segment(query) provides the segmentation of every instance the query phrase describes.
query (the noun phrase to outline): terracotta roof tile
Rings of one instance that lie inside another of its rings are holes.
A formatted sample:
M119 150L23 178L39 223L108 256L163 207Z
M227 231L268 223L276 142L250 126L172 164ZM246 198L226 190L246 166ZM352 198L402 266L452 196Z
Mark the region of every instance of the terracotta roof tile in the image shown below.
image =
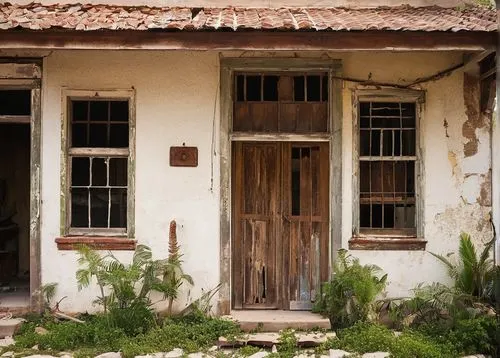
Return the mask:
M23 28L32 30L57 29L69 29L81 31L108 30L142 30L153 29L198 31L229 30L273 30L288 31L299 30L322 31L364 31L368 30L383 31L483 31L493 32L497 30L497 11L481 7L467 7L463 9L445 8L436 6L422 7L412 7L408 6L368 8L281 8L277 9L265 8L190 8L184 7L158 8L143 6L132 7L122 6L78 4L66 5L43 5L36 3L21 5L5 3L0 5L0 30Z

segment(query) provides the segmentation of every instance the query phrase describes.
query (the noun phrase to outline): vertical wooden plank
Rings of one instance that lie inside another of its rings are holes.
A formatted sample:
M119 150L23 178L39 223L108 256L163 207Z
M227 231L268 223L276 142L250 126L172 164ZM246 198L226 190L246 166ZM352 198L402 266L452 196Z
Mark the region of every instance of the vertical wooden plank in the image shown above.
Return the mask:
M252 119L250 113L250 107L248 102L235 102L234 105L233 128L234 131L250 131L252 128Z
M280 128L279 128L281 132L295 132L297 127L298 105L294 103L280 103Z
M243 245L245 236L245 224L241 218L242 202L242 143L235 142L233 146L232 161L232 174L233 172L232 181L233 194L232 217L233 222L232 235L232 292L233 307L237 309L243 308L243 284L243 267L244 263L242 259L243 251Z
M290 218L291 212L291 143L281 143L281 166L282 170L281 175L281 190L280 194L281 202L281 217L279 218L282 228L282 233L281 240L283 244L282 249L278 253L282 258L282 268L283 272L282 289L283 294L281 307L285 309L289 309L289 304L291 297L291 281L292 277L291 272L293 259L291 256L291 244L292 234Z
M30 158L30 226L29 230L30 240L30 283L31 303L30 301L31 310L41 312L43 304L43 299L40 292L41 282L41 265L40 267L41 251L40 218L41 204L41 92L40 88L33 88L31 92L31 118L30 129L31 135Z
M220 190L220 246L219 250L220 256L220 278L221 286L219 293L218 314L229 314L231 309L231 264L232 260L231 239L231 153L231 143L229 139L229 134L232 128L233 108L233 96L234 92L232 91L233 71L231 67L228 63L221 61L220 66L220 85L218 89L220 97L220 117L219 140L220 180L219 184Z
M311 132L326 132L328 129L328 117L327 102L323 102L321 103L311 103L310 105L312 109L311 126Z
M321 210L321 224L317 226L320 228L320 244L319 242L320 250L320 281L323 282L328 280L329 272L329 262L330 258L329 251L330 244L329 240L330 234L330 202L329 198L330 188L330 173L329 169L330 157L329 155L330 151L329 143L320 143L320 153L319 178L320 182L319 186L320 194L319 194ZM341 213L334 212L333 215L341 215ZM320 286L315 289L319 290Z
M300 203L300 246L297 250L297 253L300 257L300 266L299 270L300 274L300 301L310 301L310 266L311 244L311 202L312 197L311 154L311 150L309 146L301 148L300 169L300 190L301 194Z

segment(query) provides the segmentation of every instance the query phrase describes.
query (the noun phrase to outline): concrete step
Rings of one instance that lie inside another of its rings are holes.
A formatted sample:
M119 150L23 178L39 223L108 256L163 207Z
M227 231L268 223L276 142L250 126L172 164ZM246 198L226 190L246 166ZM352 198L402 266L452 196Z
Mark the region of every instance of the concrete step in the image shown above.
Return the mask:
M298 330L310 330L315 328L324 329L330 329L330 323L328 319L308 311L293 311L271 310L235 310L231 312L231 318L238 322L242 330L248 332L258 330L262 332L278 332L284 329L290 328Z

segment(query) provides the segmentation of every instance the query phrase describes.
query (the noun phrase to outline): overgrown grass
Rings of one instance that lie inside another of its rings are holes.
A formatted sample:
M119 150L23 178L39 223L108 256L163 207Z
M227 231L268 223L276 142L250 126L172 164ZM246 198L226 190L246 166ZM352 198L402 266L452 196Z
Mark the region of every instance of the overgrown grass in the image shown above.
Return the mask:
M122 351L123 357L133 357L140 354L169 351L175 348L181 348L187 353L206 350L214 344L220 336L234 337L240 333L239 327L234 322L216 318L209 318L195 313L185 317L167 320L143 333L131 335L124 330L115 326L108 315L85 316L85 323L67 322L55 322L51 319L45 318L38 318L24 324L15 338L15 345L0 349L0 354L8 351L25 352L36 345L40 351L49 352L72 351L76 358L91 357L104 352L115 351ZM35 327L42 327L48 330L46 334L35 333Z

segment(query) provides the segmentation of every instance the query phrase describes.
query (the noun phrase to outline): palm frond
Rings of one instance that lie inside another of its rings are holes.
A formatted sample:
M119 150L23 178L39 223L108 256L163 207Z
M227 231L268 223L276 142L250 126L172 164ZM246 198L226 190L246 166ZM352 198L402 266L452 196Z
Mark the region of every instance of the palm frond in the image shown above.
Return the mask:
M451 278L456 279L458 276L458 270L457 265L454 264L444 256L439 254L436 254L432 252L428 252L440 261L447 267L448 271L449 274Z

